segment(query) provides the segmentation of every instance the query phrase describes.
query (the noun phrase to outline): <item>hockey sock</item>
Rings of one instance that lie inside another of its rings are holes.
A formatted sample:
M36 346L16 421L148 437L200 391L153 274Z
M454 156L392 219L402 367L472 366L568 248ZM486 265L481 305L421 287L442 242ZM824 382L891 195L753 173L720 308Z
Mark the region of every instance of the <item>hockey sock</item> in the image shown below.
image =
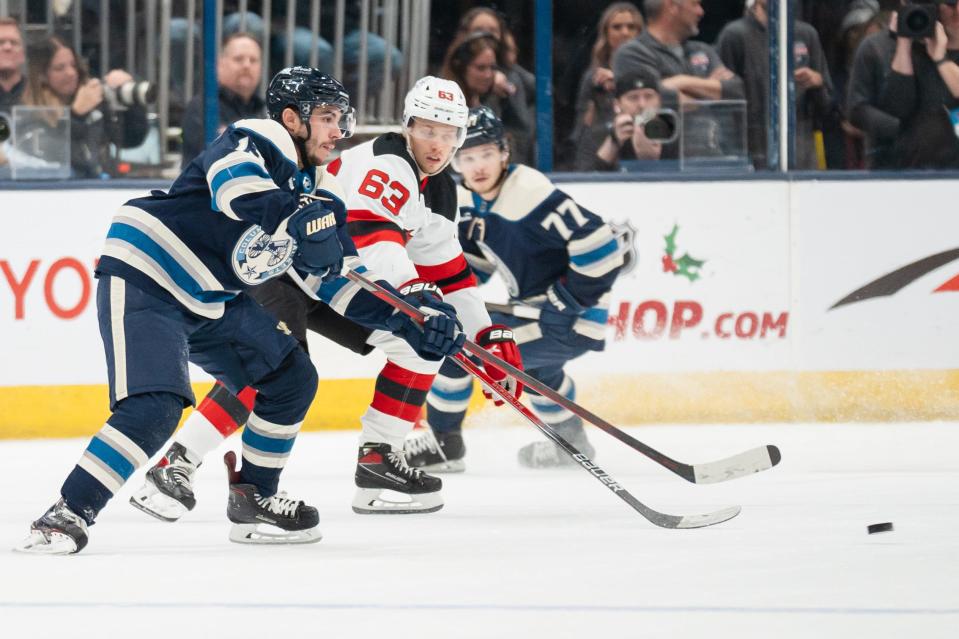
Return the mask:
M405 436L409 433L422 408L435 375L434 373L418 373L388 361L380 373L376 381L374 397L369 408L361 418L362 428L361 443L374 442L388 442L394 450L401 450Z
M187 448L188 458L192 463L199 465L207 454L213 450L234 432L246 424L254 405L256 390L247 386L236 395L232 394L219 380L196 409L189 415L180 431L176 434L175 441ZM163 457L159 465L165 465L168 461Z
M143 465L164 443L176 427L184 407L184 398L171 393L159 392L134 395L122 400L104 426L91 440L78 463L68 476L61 489L61 494L70 508L92 525L98 513L139 466Z
M258 390L254 411L250 415L242 436L242 450L243 462L240 472L241 482L254 484L261 496L268 497L276 493L280 474L289 456L304 418L316 392L318 381L317 374L307 354L302 349L298 348L291 352L278 368L255 384Z
M435 378L427 396L427 421L434 432L443 433L461 430L473 388L473 379L468 373L446 360Z

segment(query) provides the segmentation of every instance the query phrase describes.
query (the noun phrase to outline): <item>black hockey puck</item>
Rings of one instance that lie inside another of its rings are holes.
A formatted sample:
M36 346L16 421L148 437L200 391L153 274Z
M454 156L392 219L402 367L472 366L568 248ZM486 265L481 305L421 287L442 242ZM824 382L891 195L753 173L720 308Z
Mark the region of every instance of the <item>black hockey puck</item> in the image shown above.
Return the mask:
M868 525L867 528L868 534L872 534L884 532L888 532L893 530L893 524L890 522L885 522L883 523L879 523Z

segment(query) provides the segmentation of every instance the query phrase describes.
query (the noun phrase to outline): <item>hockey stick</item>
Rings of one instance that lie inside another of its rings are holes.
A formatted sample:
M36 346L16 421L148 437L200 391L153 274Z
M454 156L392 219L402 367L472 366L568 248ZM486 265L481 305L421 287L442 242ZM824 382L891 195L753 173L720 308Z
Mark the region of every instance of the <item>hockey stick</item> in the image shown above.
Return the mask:
M515 397L494 381L486 372L460 353L451 359L463 369L478 379L541 431L548 438L561 448L578 464L615 494L652 523L660 527L672 529L686 529L710 526L729 520L740 513L741 507L735 506L706 514L678 516L659 512L647 506L638 500L607 473L593 462L533 413Z
M722 482L769 469L778 464L781 459L780 451L773 445L762 446L716 461L692 465L677 461L636 439L527 374L490 353L470 340L466 340L464 349L485 363L489 363L504 371L535 391L636 450L670 471L692 483L701 484ZM398 309L417 319L422 319L423 315L419 310L355 271L349 270L346 277Z
M486 302L485 304L487 311L509 315L523 319L539 320L540 316L540 309L532 306L516 304L504 304L500 303Z

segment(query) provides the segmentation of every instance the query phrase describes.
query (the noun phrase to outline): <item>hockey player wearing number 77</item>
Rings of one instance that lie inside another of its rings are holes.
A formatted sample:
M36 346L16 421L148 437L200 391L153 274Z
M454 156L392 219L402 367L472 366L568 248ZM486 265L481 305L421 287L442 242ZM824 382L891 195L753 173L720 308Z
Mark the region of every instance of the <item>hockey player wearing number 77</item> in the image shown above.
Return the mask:
M608 312L608 294L623 265L632 241L621 241L610 226L554 186L544 175L527 166L509 164L509 150L502 123L487 106L471 109L467 138L454 159L454 166L463 176L462 186L458 188L459 239L472 269L484 282L495 272L503 278L512 302L539 308L539 320L533 321L493 312L493 321L511 326L528 374L571 399L575 399L575 382L563 371L565 363L591 350L603 350ZM472 377L451 362L444 363L427 397L427 425L415 429L405 444L409 465L433 472L462 472L465 452L461 429L472 388ZM589 457L594 455L579 417L530 390L532 408L538 416ZM519 449L519 463L534 468L568 465L576 462L550 441L537 441Z
M326 168L344 187L348 230L365 265L415 299L442 306L451 304L468 335L514 365L522 365L508 330L492 325L456 237L455 183L445 169L465 136L468 110L458 84L426 76L409 91L404 102L404 134L388 134L347 151ZM307 328L363 355L376 348L386 353L388 362L377 377L373 401L361 419L361 430L353 511L363 514L432 512L442 508L441 480L408 467L402 455L402 444L424 404L427 390L442 362L421 356L386 331L367 331L336 318L331 310L308 300L288 282L280 280L264 288L257 299L287 325L300 342L305 344ZM218 385L188 420L159 465L148 472L145 484L130 501L134 506L162 520L174 521L195 506L192 477L203 457L248 420L250 393L232 394ZM513 379L494 369L491 374L516 395L520 390ZM350 297L336 294L331 305L337 310Z
M369 326L405 336L423 353L439 358L458 352L462 340L454 337L456 322L452 310L430 316L421 328L372 295L354 286L340 274L344 266L365 271L346 229L346 212L336 183L319 168L338 140L353 133L353 112L340 82L312 68L285 69L306 98L284 108L272 120L248 119L233 124L185 168L169 189L127 202L114 217L98 267L97 308L108 367L111 416L94 437L63 484L60 499L32 524L29 536L15 549L29 553L66 554L82 551L88 540L87 528L136 469L148 460L172 434L186 405L194 403L186 362L193 362L237 392L248 386L258 391L243 439L243 463L239 471L231 469L227 515L234 524L230 539L238 541L262 522L270 522L280 544L319 541L317 509L277 492L279 478L317 387L317 373L307 354L246 291L293 269L301 280L338 284L344 314Z

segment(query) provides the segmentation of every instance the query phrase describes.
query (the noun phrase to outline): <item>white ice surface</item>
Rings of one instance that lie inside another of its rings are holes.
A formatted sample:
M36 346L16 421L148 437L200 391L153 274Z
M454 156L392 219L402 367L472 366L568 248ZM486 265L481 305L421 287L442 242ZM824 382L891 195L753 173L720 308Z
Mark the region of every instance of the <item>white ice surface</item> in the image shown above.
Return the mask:
M776 469L712 487L689 484L599 431L590 431L598 462L641 501L666 513L685 514L742 504L742 515L726 523L702 530L664 530L653 527L583 470L534 472L516 466L515 448L540 436L530 426L468 428L467 474L444 477L446 507L437 514L412 516L360 516L350 512L356 433L302 434L297 443L281 487L319 507L324 538L319 544L296 547L247 547L227 541L225 474L216 454L198 471L198 508L175 525L154 521L126 504L130 491L141 482L142 469L99 517L86 550L74 557L36 557L0 551L0 637L325 637L485 637L750 637L959 638L959 424L903 425L790 425L641 427L628 430L642 441L686 462L709 461L769 442L780 446L784 461ZM30 522L49 506L86 441L0 441L0 545L8 549L24 536ZM894 521L894 532L868 536L867 524Z

